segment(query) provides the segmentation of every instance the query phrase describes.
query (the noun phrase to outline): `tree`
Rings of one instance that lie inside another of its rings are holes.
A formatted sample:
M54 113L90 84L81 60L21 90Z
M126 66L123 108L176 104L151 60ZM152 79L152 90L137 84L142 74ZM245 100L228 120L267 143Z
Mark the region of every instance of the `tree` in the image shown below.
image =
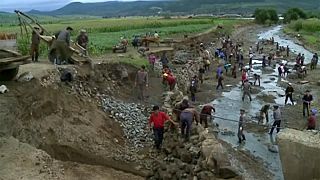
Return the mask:
M289 23L294 20L302 19L306 19L307 18L307 14L305 12L298 8L290 8L292 9L288 9L286 13L284 15L284 21L285 23Z
M269 9L268 11L269 19L271 22L276 23L279 21L279 18L277 13L276 10L272 9Z
M272 9L261 9L257 8L254 13L255 21L259 24L265 24L267 22L273 23L277 23L279 19L276 10Z

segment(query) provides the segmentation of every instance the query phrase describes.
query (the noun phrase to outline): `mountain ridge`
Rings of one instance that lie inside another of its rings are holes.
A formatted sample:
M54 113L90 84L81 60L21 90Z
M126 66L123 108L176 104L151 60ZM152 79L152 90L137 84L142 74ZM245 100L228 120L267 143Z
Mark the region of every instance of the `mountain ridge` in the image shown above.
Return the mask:
M294 2L290 0L215 0L213 3L212 0L167 0L163 1L134 1L130 2L118 1L113 1L89 3L72 2L63 7L53 11L44 12L35 10L30 11L28 13L44 15L85 15L109 17L126 16L146 16L164 14L180 15L205 13L210 14L222 14L226 13L247 14L253 13L256 8L272 8L276 9L281 13L291 7L299 7L305 10L312 11L320 11L320 2L314 2L314 0L307 0Z

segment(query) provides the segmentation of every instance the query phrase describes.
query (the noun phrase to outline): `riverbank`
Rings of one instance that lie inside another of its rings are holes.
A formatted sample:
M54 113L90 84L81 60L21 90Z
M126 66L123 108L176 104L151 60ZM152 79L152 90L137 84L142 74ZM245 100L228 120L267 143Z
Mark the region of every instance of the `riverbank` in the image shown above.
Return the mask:
M194 157L194 155L190 156L186 161L185 154L177 153L175 147L179 147L181 152L190 151L190 155L194 153L194 150L202 149L203 143L199 138L203 131L194 125L194 130L191 138L191 144L180 142L176 137L177 134L170 134L166 136L164 144L164 154L159 155L157 167L162 167L161 170L156 170L155 177L151 178L161 177L159 178L168 177L173 178L177 176L171 172L169 167L183 167L180 161L175 158L180 157L182 161L193 162L198 166L196 171L194 165L186 164L187 169L192 169L191 173L182 169L175 169L176 173L188 174L187 177L193 176L202 177L204 172L210 177L220 169L213 168L216 170L213 173L199 163L207 157L202 155ZM220 140L218 133L220 131L214 122L207 131L206 137L211 135L214 143L222 144L225 150L219 150L220 155L214 154L213 158L224 157L216 162L218 166L223 166L224 162L229 162L228 166L232 165L241 176L246 179L268 179L272 179L273 175L269 171L261 158L255 156L243 146L235 147L231 144L226 143ZM215 72L219 62L216 58L211 65L210 70L205 74L204 78L205 80L203 84L200 84L200 90L196 94L196 101L191 103L197 106L198 110L201 110L201 105L212 102L216 99L223 97L226 91L230 91L238 86L241 77L238 71L238 78L233 78L230 72L224 75L224 89L216 90L217 81L215 77ZM257 30L258 26L246 26L236 28L235 30L231 35L231 39L236 42L240 41L245 45L242 46L244 53L246 63L248 60L245 54L248 54L249 46L256 41L255 35L258 33ZM185 65L181 65L188 67L186 71L178 65L172 65L171 68L177 77L179 90L183 90L189 87L185 81L189 81L194 75L198 73L198 68L192 68L197 65L191 61ZM213 43L216 45L212 49L218 48L220 45L217 34L210 34L206 37L200 37L194 41L198 44L202 43L207 45ZM177 92L171 92L169 98L163 98L171 101L169 102L165 102L164 107L166 109L170 112L172 107L174 107L176 97L182 95L175 95ZM183 49L184 54L192 53L197 55L187 42L183 46L179 46L179 49ZM176 50L176 55L181 58L180 52ZM238 116L239 109L233 115ZM221 111L220 107L216 108L217 112ZM226 157L223 152L229 152ZM191 150L192 147L196 149ZM232 138L237 139L237 137Z
M296 39L296 40L301 42L299 44L308 49L319 54L320 48L320 42L319 40L320 36L318 32L319 31L319 27L318 25L320 21L319 19L313 18L314 19L300 20L294 21L289 24L285 26L283 32L287 34L292 38Z

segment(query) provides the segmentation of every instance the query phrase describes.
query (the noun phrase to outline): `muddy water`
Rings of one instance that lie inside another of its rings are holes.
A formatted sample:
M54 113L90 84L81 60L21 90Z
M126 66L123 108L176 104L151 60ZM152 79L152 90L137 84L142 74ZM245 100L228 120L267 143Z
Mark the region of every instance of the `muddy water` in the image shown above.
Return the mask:
M290 49L293 53L297 54L300 53L305 55L305 62L309 64L312 58L313 54L302 46L297 44L291 40L290 39L289 37L285 35L281 32L282 28L282 26L277 26L272 29L268 31L260 33L258 36L259 36L259 39L269 39L272 37L274 37L275 42L278 42L280 46L285 46L285 48L288 44Z
M243 103L241 99L242 92L239 84L233 88L230 92L224 92L222 97L215 100L217 113L215 115L223 118L237 121L239 118L239 111L241 108L246 110L246 116L250 119L255 116L262 106L266 103L256 98L257 95L270 95L274 97L276 104L283 105L284 103L284 89L278 86L277 85L278 78L277 76L277 72L274 68L274 72L263 74L261 70L261 62L257 60L253 62L254 66L252 71L249 76L252 80L252 75L255 73L261 74L261 92L256 95L252 95L253 100L251 103L247 97ZM237 135L238 123L217 118L213 121L218 122L220 130L223 130L235 132L235 135L225 135L219 134L219 138L233 145L234 148L239 148L250 152L253 156L261 158L265 164L275 176L275 179L280 180L284 179L282 169L280 158L278 153L269 152L269 147L271 146L277 149L278 148L274 143L274 137L269 136L267 133L251 133L245 132L247 141L243 144L239 146ZM258 35L258 39L269 39L274 36L275 42L279 42L280 46L289 46L292 52L297 53L304 53L306 58L305 62L309 63L312 57L312 53L307 50L306 49L290 40L286 39L284 35L280 33L281 25L267 31L263 32ZM272 121L271 113L271 109L269 112L269 119ZM274 135L275 137L275 130Z

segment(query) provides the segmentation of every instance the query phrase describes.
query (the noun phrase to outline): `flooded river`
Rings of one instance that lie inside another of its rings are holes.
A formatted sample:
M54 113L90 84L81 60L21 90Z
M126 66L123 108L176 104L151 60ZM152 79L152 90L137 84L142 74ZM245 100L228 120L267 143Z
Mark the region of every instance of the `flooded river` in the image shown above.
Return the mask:
M280 105L284 105L284 96L284 89L277 85L278 78L276 69L270 73L262 73L261 69L261 65L259 61L255 61L254 70L250 74L258 73L261 74L261 90L258 94L252 95L253 100L251 103L248 98L243 102L241 99L242 95L242 91L239 84L233 88L230 92L224 92L222 97L215 100L216 108L217 111L216 116L231 120L238 120L240 114L239 109L245 109L247 118L256 116L256 113L260 111L261 107L267 103L256 98L256 96L261 94L274 96L276 104ZM279 153L276 153L269 151L269 147L278 148L274 143L274 136L276 136L275 131L273 137L266 133L251 133L245 132L247 141L243 144L239 146L237 135L225 135L219 134L219 138L231 144L235 148L240 148L249 151L253 156L261 158L265 164L275 176L275 180L280 180L284 179L282 169ZM297 54L301 53L305 54L306 59L305 63L309 63L313 54L301 46L288 39L281 31L282 27L278 26L266 31L258 34L258 39L269 39L274 36L275 42L279 42L280 47L289 45L291 51ZM224 130L235 132L237 132L238 127L238 123L217 118L213 121L218 122L220 130ZM269 110L269 118L272 124L271 110Z

